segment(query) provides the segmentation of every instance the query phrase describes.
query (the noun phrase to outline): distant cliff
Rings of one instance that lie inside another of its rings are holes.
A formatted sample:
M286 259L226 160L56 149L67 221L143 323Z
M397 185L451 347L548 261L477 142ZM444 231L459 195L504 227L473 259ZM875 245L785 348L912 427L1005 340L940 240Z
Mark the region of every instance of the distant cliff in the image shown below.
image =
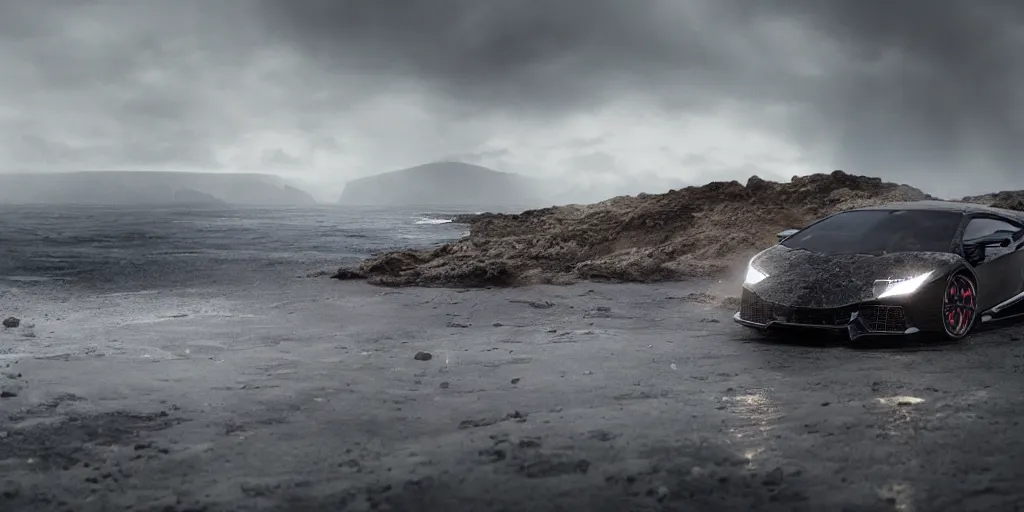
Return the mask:
M353 180L347 183L338 204L351 205L405 206L538 206L547 205L540 182L515 174L499 172L480 166L458 162L438 162Z
M151 205L166 205L220 202L236 205L271 206L316 205L315 199L306 192L287 185L277 176L261 174L192 173L184 172L97 171L61 173L0 174L0 204Z

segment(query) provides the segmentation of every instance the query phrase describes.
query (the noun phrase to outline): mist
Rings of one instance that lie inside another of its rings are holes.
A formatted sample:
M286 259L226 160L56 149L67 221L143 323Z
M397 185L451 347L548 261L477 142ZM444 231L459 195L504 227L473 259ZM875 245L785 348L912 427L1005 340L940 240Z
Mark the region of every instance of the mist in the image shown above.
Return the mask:
M0 62L5 70L0 96L0 171L11 172L102 170L159 170L275 173L327 202L336 199L349 180L442 160L457 160L530 177L556 179L597 196L664 190L681 185L759 176L774 180L837 169L911 184L936 195L950 197L1024 186L1017 164L1024 123L1020 94L1023 4L997 0L922 2L768 0L755 5L742 0L648 1L628 5L612 0L521 1L403 0L368 2L326 0L129 3L114 1L30 2L0 1Z

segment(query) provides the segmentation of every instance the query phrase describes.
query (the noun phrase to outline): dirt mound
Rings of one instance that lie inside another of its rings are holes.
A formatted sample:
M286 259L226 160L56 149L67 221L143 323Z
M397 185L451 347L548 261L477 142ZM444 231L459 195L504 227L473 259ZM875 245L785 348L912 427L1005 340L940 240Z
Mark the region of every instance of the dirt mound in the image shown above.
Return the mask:
M341 279L364 278L377 285L457 286L462 287L503 286L536 283L564 284L580 280L601 280L646 282L719 275L775 241L775 234L782 229L800 227L821 216L846 209L889 202L935 199L912 187L839 171L793 178L790 183L769 182L754 176L744 185L738 182L716 182L655 195L621 196L591 205L569 205L527 211L520 214L482 214L458 219L470 225L469 236L433 250L389 252L372 257L355 268L341 269L335 277ZM979 197L975 202L1005 204L1012 200L994 196Z

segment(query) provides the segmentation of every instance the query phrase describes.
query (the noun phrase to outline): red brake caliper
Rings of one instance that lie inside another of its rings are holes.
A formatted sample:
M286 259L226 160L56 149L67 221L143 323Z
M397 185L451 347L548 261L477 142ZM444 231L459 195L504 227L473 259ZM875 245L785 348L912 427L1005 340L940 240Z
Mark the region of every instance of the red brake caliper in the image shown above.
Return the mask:
M955 329L956 322L955 321L955 309L956 303L952 304L949 304L950 308L947 314L947 324L951 329ZM958 296L957 291L955 285L949 289L949 294L946 296L954 299Z
M964 300L964 309L963 313L965 326L969 324L972 312L966 306L973 306L973 295L970 289L965 288L961 297L966 300Z

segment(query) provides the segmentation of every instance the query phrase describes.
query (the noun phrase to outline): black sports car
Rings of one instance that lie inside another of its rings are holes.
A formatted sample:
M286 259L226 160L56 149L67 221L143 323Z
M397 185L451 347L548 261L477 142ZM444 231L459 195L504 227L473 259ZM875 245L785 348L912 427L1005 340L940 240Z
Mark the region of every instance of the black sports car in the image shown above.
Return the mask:
M760 252L750 260L735 321L746 326L764 330L785 327L844 330L851 340L864 336L933 333L953 340L964 338L977 323L1024 315L1024 213L957 202L922 201L854 209L831 215L798 230L779 232L779 244Z

